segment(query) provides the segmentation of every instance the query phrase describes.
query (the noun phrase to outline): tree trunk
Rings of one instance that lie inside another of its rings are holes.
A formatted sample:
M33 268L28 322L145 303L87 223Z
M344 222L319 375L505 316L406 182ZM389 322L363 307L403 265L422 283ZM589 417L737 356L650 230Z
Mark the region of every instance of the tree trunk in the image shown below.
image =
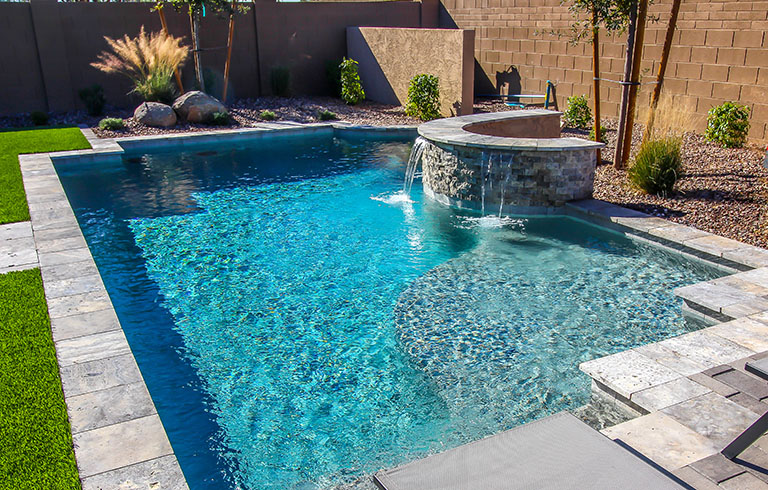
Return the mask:
M671 11L671 16L667 30L655 86L653 90L646 127L643 138L644 143L653 135L651 134L655 116L655 112L661 92L672 43L681 3L681 0L674 0Z
M202 73L202 69L200 57L199 34L199 24L200 22L199 18L200 12L196 10L190 12L190 20L192 32L193 50L193 56L195 68L195 74L197 83L199 88L202 92L206 92L204 80Z
M631 147L634 121L635 116L639 77L643 50L648 0L640 0L637 23L636 36L634 50L632 74L632 85L630 85L629 99L626 128L624 139L623 151L621 157L623 167L629 159Z
M617 138L616 149L614 156L614 166L617 168L623 168L623 160L622 162L624 136L626 125L630 83L634 50L635 33L637 22L637 0L633 0L630 7L628 32L624 76L622 88L622 99L620 108L619 123Z
M600 77L599 54L599 32L597 8L593 6L592 18L593 40L593 63L594 97L594 124L595 142L601 142L601 126L600 103ZM598 165L602 161L601 152L599 148L596 152L596 157Z

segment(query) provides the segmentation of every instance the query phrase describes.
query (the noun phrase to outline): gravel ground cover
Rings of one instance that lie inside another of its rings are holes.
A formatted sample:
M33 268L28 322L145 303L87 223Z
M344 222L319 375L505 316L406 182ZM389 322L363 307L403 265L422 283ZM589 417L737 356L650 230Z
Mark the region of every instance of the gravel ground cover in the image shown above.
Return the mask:
M683 145L683 158L684 174L677 184L674 193L666 197L649 195L632 187L627 179L627 170L618 170L612 165L616 136L616 121L610 119L604 123L607 128L607 148L602 151L603 162L597 168L595 183L594 197L656 216L750 244L768 248L768 222L766 213L768 201L768 170L761 165L765 152L763 147L753 145L740 149L726 149L708 141L701 134L685 133ZM633 133L633 155L639 146L643 129L642 125L636 124ZM564 134L586 138L586 131L565 130Z
M651 196L633 188L628 183L625 170L617 170L609 162L615 149L616 121L608 119L603 122L607 129L608 146L603 152L604 161L597 168L594 197L754 245L768 247L768 223L765 212L768 195L768 170L762 167L763 149L754 145L741 149L725 149L706 141L703 136L691 133L685 135L683 148L685 174L680 180L674 193L668 197ZM258 115L264 110L272 110L277 116L276 122L318 122L318 111L329 110L339 115L339 121L367 125L384 125L419 124L419 120L406 116L402 107L368 102L355 106L348 106L339 99L327 97L262 97L235 101L230 107L235 127L249 127L263 122ZM212 126L184 124L168 130L146 127L132 120L130 112L112 110L107 112L109 116L126 118L127 128L120 131L102 131L97 128L99 118L92 118L81 112L51 115L51 124L84 124L92 127L100 137L110 137L210 130ZM487 99L477 99L474 108L475 113L509 110L503 103ZM26 116L0 118L0 127L30 125ZM638 148L643 125L637 124L634 131L633 152ZM564 135L587 138L587 131L565 129Z

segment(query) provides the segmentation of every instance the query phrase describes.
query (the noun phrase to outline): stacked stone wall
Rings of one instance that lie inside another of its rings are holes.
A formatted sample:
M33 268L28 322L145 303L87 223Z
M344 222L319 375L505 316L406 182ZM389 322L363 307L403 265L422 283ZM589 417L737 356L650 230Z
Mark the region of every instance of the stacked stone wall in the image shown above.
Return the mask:
M484 201L487 210L497 210L502 201L506 209L510 208L553 208L564 205L567 201L591 197L593 188L595 165L595 149L550 151L520 150L484 150L480 148L430 143L426 147L422 156L423 182L426 189L435 195L444 196L454 202L461 202L463 206L479 209Z
M740 102L752 108L750 139L768 141L768 1L722 0L683 0L663 92L673 96L676 106L695 114L695 129L705 128L707 110L727 100ZM500 87L509 87L512 93L544 93L546 80L555 81L558 106L562 109L568 96L586 94L592 99L592 46L585 42L569 44L573 16L559 0L441 0L445 9L440 21L447 27L454 25L476 31L475 56L478 63L476 74L476 94L493 93ZM648 24L642 68L644 83L656 78L672 0L656 0L648 11L659 20ZM626 36L603 36L600 49L602 77L617 80L622 77ZM613 83L602 83L602 112L609 117L617 115L621 98L620 85ZM641 117L648 102L652 85L642 85L638 106Z

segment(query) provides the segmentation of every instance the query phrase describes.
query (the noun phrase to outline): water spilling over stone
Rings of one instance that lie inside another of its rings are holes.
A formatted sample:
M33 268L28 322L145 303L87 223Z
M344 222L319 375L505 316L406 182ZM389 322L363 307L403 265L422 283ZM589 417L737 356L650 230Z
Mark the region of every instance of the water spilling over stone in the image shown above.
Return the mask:
M422 158L422 156L428 142L423 137L418 137L414 143L407 163L403 189L406 196L410 196L411 191L417 168Z

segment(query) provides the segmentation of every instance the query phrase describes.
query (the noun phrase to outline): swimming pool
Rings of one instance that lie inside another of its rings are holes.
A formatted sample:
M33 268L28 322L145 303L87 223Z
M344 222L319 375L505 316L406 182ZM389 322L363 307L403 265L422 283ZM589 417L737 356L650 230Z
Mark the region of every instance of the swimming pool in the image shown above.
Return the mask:
M687 328L671 289L717 276L715 271L568 217L501 219L458 212L424 199L416 185L409 201L400 194L411 138L336 136L327 134L267 138L254 144L238 143L131 154L114 163L62 163L56 167L191 488L323 488L358 480L373 471L467 442L556 411L577 407L589 399L589 378L577 371L577 363L685 332Z

